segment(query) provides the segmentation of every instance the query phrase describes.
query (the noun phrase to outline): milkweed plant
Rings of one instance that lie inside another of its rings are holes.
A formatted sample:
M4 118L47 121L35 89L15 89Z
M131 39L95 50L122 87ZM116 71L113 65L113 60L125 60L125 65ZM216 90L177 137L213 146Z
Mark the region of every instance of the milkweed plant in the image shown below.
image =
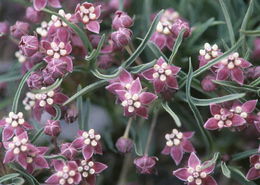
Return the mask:
M203 185L259 185L260 171L260 105L258 100L260 96L260 2L256 0L188 0L164 1L152 0L4 0L0 2L0 45L1 49L0 56L1 63L0 74L1 117L0 126L0 184L25 185L168 185L174 184Z

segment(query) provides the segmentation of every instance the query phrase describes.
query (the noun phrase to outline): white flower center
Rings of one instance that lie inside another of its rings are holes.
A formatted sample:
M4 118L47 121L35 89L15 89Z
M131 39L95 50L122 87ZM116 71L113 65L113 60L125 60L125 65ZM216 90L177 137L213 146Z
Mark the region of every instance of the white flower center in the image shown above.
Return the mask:
M198 164L195 168L189 167L188 170L187 170L190 175L187 180L187 181L191 183L192 182L193 182L197 185L201 185L202 183L202 179L206 178L207 177L207 173L203 171L202 172L202 167L199 165Z
M161 19L157 25L156 30L157 32L167 35L171 34L171 31L170 31L174 22L175 22L178 17L179 19L179 15L178 12L174 11L175 12L168 11L166 10L162 16Z
M215 58L218 57L219 53L219 49L217 44L212 45L212 47L209 43L205 43L204 45L204 49L201 49L199 52L202 57L203 55L206 60L210 60Z
M52 105L54 102L53 97L55 94L55 93L52 89L51 91L43 93L39 93L35 94L35 98L40 101L39 102L40 107L43 107L47 105L48 103L48 105ZM47 89L46 88L46 87L42 87L41 90Z
M224 109L221 109L220 112L220 114L218 114L214 115L214 117L217 121L218 119L218 127L220 128L227 127L231 127L233 123L232 123L231 119L233 116L233 114L227 115L226 114Z
M59 184L61 184L62 185L67 183L68 184L72 184L74 183L74 179L72 178L76 175L76 171L72 170L70 170L68 166L64 166L62 170L63 171L59 171L55 174L59 177L60 177Z
M24 56L20 50L19 50L15 52L15 56L18 60L19 63L24 63L26 60L26 56Z
M10 125L14 128L18 127L19 125L23 125L25 121L23 117L23 113L21 112L20 112L17 114L13 113L15 112L10 112L7 118L5 118L5 122Z
M154 79L158 79L158 78L162 81L166 81L167 77L168 76L172 75L172 72L169 68L168 70L169 65L165 62L161 65L155 64L153 68L154 68L155 72L153 73L153 77Z
M173 129L171 134L166 134L165 137L166 141L166 145L170 147L174 146L178 146L181 142L183 137L183 133L178 131L177 129Z
M61 18L55 15L52 15L51 17L51 21L48 23L51 25L53 25L58 28L62 27L66 27L68 26L65 22L61 20ZM70 13L66 14L64 10L60 9L62 10L59 10L58 14L65 18L65 19L69 21L72 16Z
M87 176L95 174L95 171L93 167L94 166L94 162L92 161L90 161L82 160L80 166L78 167L78 171L81 173L84 178L89 177Z
M238 67L240 66L242 62L239 58L239 54L236 52L230 55L226 58L220 61L220 63L226 66L227 66L228 69L233 69L237 66Z
M127 92L125 95L126 100L125 100L120 104L124 107L128 107L128 111L131 113L135 111L136 107L137 109L141 107L142 104L141 103L139 100L139 94L134 94L132 95L131 93Z
M254 165L255 169L260 170L260 162L258 163L257 163Z
M82 19L83 23L87 24L88 22L92 20L96 20L97 19L97 15L95 13L95 8L96 7L92 6L88 8L87 8L83 5L82 4L79 8L79 13Z
M90 129L87 133L87 131L83 132L82 136L84 139L84 144L93 146L93 147L97 146L98 142L101 138L101 137L99 134L95 134L95 133L94 129Z
M31 93L32 92L28 92L27 91L26 96L23 101L22 103L23 103L25 110L27 110L27 111L32 109L35 104L35 94Z
M17 136L14 136L12 142L9 143L8 146L9 149L13 150L13 154L17 155L18 154L21 152L26 152L28 148L27 149L27 144L28 140L24 138L20 140Z
M66 49L65 48L65 44L66 43L62 42L57 43L53 41L52 43L51 41L51 49L50 49L46 51L47 55L52 57L58 59L62 56L66 56L68 54Z

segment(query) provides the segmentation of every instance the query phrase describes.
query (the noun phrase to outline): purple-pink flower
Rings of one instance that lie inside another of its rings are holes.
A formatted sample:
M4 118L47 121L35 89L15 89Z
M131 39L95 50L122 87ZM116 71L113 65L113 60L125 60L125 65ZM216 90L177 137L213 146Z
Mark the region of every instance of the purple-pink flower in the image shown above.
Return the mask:
M133 81L131 87L130 86L129 90L116 90L116 92L119 98L122 103L121 104L124 108L124 115L130 117L128 116L133 116L137 115L141 117L147 118L148 117L148 113L147 106L153 102L158 97L154 94L149 92L143 92L143 91L140 80L138 77L137 79Z
M178 89L178 83L176 77L179 72L181 69L180 67L174 66L166 63L164 59L161 56L157 61L157 62L153 67L153 68L148 69L143 72L142 75L144 78L152 82L156 93L160 93L168 89Z
M38 11L39 11L46 7L47 5L47 4L54 8L61 8L60 0L33 0L33 4L35 9Z
M61 152L61 155L65 156L66 158L70 160L74 159L74 158L77 154L78 151L77 150L73 145L72 143L63 143L60 148Z
M111 38L117 47L121 48L127 45L129 45L127 44L131 41L132 31L130 29L126 28L119 28L117 31L113 32L112 31Z
M78 170L78 166L76 162L74 161L68 161L66 162L62 160L53 160L53 164L55 171L55 173L48 178L45 182L49 185L75 185L80 184L81 180L82 180L81 175Z
M250 158L250 163L252 167L249 170L246 176L248 180L254 180L260 178L260 154L255 154L257 155L252 155Z
M89 131L85 131L79 130L78 133L78 137L72 142L72 146L76 148L77 149L82 149L82 153L85 159L87 159L94 154L102 154L102 147L100 142L101 136L102 135L97 134L94 129L90 129Z
M47 161L44 157L45 153L48 151L48 147L36 147L36 150L32 150L28 152L26 162L27 160L27 171L30 173L37 169L48 168L49 166L48 162Z
M245 69L251 66L252 64L244 59L239 57L239 55L236 51L235 53L231 54L226 58L222 60L216 65L214 67L218 68L216 70L217 75L216 79L219 80L227 80L230 76L231 78L231 80L236 82L241 85L243 85L244 81L244 69Z
M189 140L194 134L194 132L180 132L176 129L174 129L173 128L172 133L164 135L167 142L166 141L166 145L164 148L162 152L162 154L167 155L171 155L171 156L174 161L176 165L179 165L182 159L185 152L186 152L190 153L195 151L195 150L192 144Z
M213 117L209 118L204 125L204 128L211 130L221 129L225 127L229 127L227 128L233 127L237 127L245 124L246 122L246 120L240 115L232 113L228 108L225 108L225 107L218 104L211 104L210 106L210 110Z
M3 37L3 36L8 34L9 32L9 23L7 22L0 22L0 38Z
M204 48L199 51L199 55L200 54L198 58L200 63L199 62L199 67L201 67L208 63L209 61L214 59L221 55L222 53L217 44L211 45L209 43L205 43L204 46Z
M121 137L117 140L116 145L116 147L119 152L123 154L128 153L132 150L133 146L133 141L130 139L125 137Z
M118 11L120 10L116 11L115 16L112 22L112 27L117 30L120 28L128 28L132 26L133 24L133 19L126 13L122 11Z
M19 47L22 52L25 56L30 57L35 54L38 50L39 46L39 42L37 37L36 36L32 36L28 35L30 36L22 36L19 44Z
M57 136L59 135L61 131L60 122L59 120L47 120L47 122L45 124L44 128L44 132L46 135L53 136Z
M134 163L136 167L139 172L139 173L144 174L150 174L155 173L155 169L156 163L158 160L158 158L154 156L150 156L144 155L144 156L137 158L134 160Z
M173 175L177 177L179 179L187 183L189 184L187 185L217 185L217 183L212 176L209 175L213 172L213 171L215 167L215 164L213 164L205 168L205 166L210 162L208 161L207 161L201 164L201 162L194 152L192 152L188 160L188 167L184 168L181 168L175 171L173 171Z
M28 7L26 10L25 17L27 20L33 23L39 23L41 20L43 16L42 15L44 14L40 13L42 12L36 11L34 7Z
M217 85L211 80L216 80L216 76L212 74L210 74L206 76L202 79L201 84L201 86L203 90L208 92L215 91L217 89Z
M22 112L17 113L17 114L13 112L10 112L8 116L0 121L0 127L3 128L2 135L2 141L6 141L12 138L15 134L18 135L24 132L24 131L33 129L33 128L29 123L24 120L24 117Z
M10 27L10 31L11 35L12 36L19 39L24 35L27 35L29 31L30 25L28 23L20 21L16 21L16 23Z
M247 119L252 113L255 109L256 107L256 103L257 105L258 100L251 100L249 101L248 101L242 104L240 102L236 101L233 104L231 109L229 110L232 112L235 114L236 114L245 119Z
M100 21L97 19L100 17L101 11L101 5L95 6L91 3L85 2L86 3L78 4L75 10L75 13L79 21L83 23L84 24L86 29L94 33L96 33L98 34L100 30Z

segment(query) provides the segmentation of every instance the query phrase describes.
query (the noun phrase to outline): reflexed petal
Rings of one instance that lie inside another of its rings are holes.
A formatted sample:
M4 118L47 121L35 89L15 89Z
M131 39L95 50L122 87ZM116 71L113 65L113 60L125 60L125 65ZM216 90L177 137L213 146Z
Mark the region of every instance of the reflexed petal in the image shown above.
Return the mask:
M238 68L234 68L231 72L231 76L232 80L236 82L241 85L243 85L244 81L244 75L242 70Z
M60 160L53 160L53 164L56 171L62 171L64 166L65 166L65 165L64 161Z
M234 116L232 118L232 126L240 126L246 123L246 120L238 115L234 114Z
M250 161L251 165L255 164L256 163L260 160L260 156L258 155L252 155L254 156L250 156Z
M90 21L86 26L86 28L90 31L94 33L99 34L100 28L100 23L97 21Z
M19 152L18 159L17 157L18 162L22 167L26 169L27 167L27 154L21 152L20 154Z
M259 100L252 100L245 102L242 106L242 110L247 113L249 113L253 112L256 107L257 101Z
M203 178L203 183L204 181L203 185L217 185L217 183L213 177L209 176L207 176L204 180Z
M45 182L48 184L59 184L59 180L60 178L55 174L54 174L48 178Z
M142 88L141 83L139 78L135 79L137 80L134 80L130 89L130 92L133 94L137 93L138 94L141 92Z
M38 11L44 8L47 4L47 0L34 0L33 2L34 8Z
M67 30L68 29L59 29L58 28L57 33L58 40L63 42L66 43L69 41L69 34Z
M55 93L55 95L53 97L54 102L57 104L63 104L68 98L69 97L65 95L62 93L59 92Z
M111 84L107 86L106 85L106 89L112 93L114 93L115 95L116 91L117 90L123 90L124 89L122 85L120 84L122 83L116 82Z
M115 90L116 93L121 101L123 101L127 98L125 98L125 94L128 92L124 90Z
M90 159L93 155L94 154L94 150L92 146L91 145L87 145L86 147L85 145L82 151L85 161L86 160Z
M169 87L174 89L178 89L178 84L177 79L173 76L168 76L166 80L166 82Z
M77 170L78 166L76 162L74 161L69 161L68 160L67 165L69 168L69 169L73 170Z
M171 150L171 147L170 147L166 145L162 151L161 153L165 155L169 155Z
M99 162L95 162L94 167L93 167L96 172L96 173L100 173L108 167L108 166L104 164Z
M148 118L148 112L146 107L142 106L140 108L136 109L136 114L146 119Z
M173 146L171 149L171 153L170 153L173 160L175 161L176 165L180 165L179 164L181 161L183 157L183 152L181 147L179 146Z
M194 132L183 132L183 136L188 139L192 138L194 134Z
M142 92L140 95L139 99L142 104L146 104L146 105L151 103L158 97L154 94L149 92Z
M260 170L256 170L255 168L251 168L251 170L250 168L247 174L246 177L248 180L254 180L260 178Z
M212 115L220 114L220 112L221 106L217 104L211 104L210 106L210 110Z
M128 110L128 107L124 107L124 116L130 117L134 115L134 112L130 113Z
M181 69L180 67L174 66L171 65L170 68L172 72L173 75L177 75Z
M127 83L133 82L132 81L133 79L130 73L124 69L123 69L119 76L119 78L120 82Z
M219 80L226 80L229 76L230 73L228 69L224 67L225 68L223 68L219 70L218 70L216 79Z
M154 80L153 76L154 70L155 69L151 68L146 70L142 73L142 75L146 80L150 80L150 81Z
M190 155L189 159L188 160L188 166L194 168L198 165L202 164L201 163L199 159L193 151Z
M94 13L96 14L96 18L99 18L101 14L101 5L99 5L95 7L95 9Z
M164 90L165 82L160 81L162 80L157 79L155 81L154 79L153 85L156 93L159 93L163 91Z
M48 168L49 167L48 163L45 158L41 156L36 156L38 157L35 157L34 161L37 166L41 168Z
M4 127L6 123L5 120L0 120L0 127Z
M156 32L152 35L151 40L151 41L161 49L163 49L166 45L167 40L165 36Z
M189 140L186 139L182 141L182 145L183 149L185 152L190 152L188 153L193 152L195 151L195 150L192 144Z
M209 130L215 130L219 128L218 125L218 120L215 119L215 118L212 118L208 119L204 125L204 129L205 128Z
M44 49L47 51L47 50L51 49L51 45L49 41L43 40L41 41L41 45L43 48Z
M29 130L35 128L27 122L24 122L23 125L24 128L29 129Z
M6 141L12 138L14 134L14 132L13 128L9 126L10 127L5 127L3 130L2 135L3 133L2 137L3 141Z
M95 154L99 154L102 155L103 154L102 147L99 141L97 145L97 146L94 147L94 152Z
M187 179L190 175L187 170L186 168L181 168L175 171L173 171L173 175L177 177L179 179L183 181L187 181Z
M8 150L5 154L5 156L3 162L4 163L8 163L14 160L15 156L13 152L13 150Z
M78 137L80 138L76 138L72 143L72 146L76 148L77 149L78 149L82 148L84 144L84 140L83 137Z
M247 68L251 66L252 66L252 64L246 60L242 58L238 58L241 60L241 65L239 65L243 68Z

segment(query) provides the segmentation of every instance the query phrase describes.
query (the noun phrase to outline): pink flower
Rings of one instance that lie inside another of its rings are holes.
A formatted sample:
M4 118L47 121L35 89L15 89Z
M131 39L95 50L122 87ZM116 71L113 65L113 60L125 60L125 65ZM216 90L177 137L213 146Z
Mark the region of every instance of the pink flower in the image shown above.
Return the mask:
M22 133L26 130L34 129L33 128L29 123L24 120L23 114L24 113L20 112L17 114L13 113L15 112L10 112L8 116L9 117L7 117L0 121L0 127L3 128L2 135L2 140L5 141L6 141L12 138L15 134L18 135Z
M107 167L108 166L102 163L93 161L92 156L93 155L89 156L88 157L90 158L85 158L79 162L78 163L78 170L80 173L83 180L83 181L87 182L87 184L91 185L95 185L96 183L96 175L100 174L103 170L104 171Z
M120 10L116 11L115 16L112 22L112 27L117 30L120 28L128 28L132 26L133 24L133 19L126 13L122 11L118 11Z
M155 31L151 37L151 41L161 49L164 49L166 47L170 50L172 50L175 40L176 39L171 36L166 34L163 34L157 31L156 33Z
M29 88L34 89L40 89L43 85L44 84L43 81L43 76L41 71L39 71L35 72L31 73L31 74L27 80L27 84Z
M198 158L194 152L192 152L188 160L188 167L184 168L181 168L175 171L173 171L173 175L174 175L179 179L188 183L188 185L217 185L217 183L210 175L213 171L215 167L215 164L212 165L206 168L203 168L210 162L208 161L207 161L201 164L201 162Z
M26 10L25 17L27 20L33 23L39 23L41 20L43 16L42 16L43 14L41 12L37 11L32 7L28 7Z
M106 86L106 89L111 92L111 93L116 94L116 90L128 90L130 89L132 85L134 80L132 76L129 72L124 69L122 69L122 71L119 76L119 77L110 81L110 85Z
M198 58L200 63L199 62L199 67L201 67L208 63L209 61L214 59L221 55L222 53L220 49L219 49L217 44L212 45L212 47L209 43L205 43L204 46L204 48L199 51L199 55L200 54Z
M80 174L78 171L78 166L76 162L74 161L68 161L66 162L62 160L53 160L53 162L54 168L56 172L48 178L45 182L50 185L68 185L72 184L75 185L80 184L80 183L82 179Z
M44 157L44 154L47 152L48 148L49 147L37 147L36 150L32 151L29 151L26 161L27 161L27 170L30 174L31 173L36 169L49 168L49 167L48 163Z
M124 153L122 154L128 153L132 150L133 146L133 141L130 139L125 137L120 137L117 141L116 143L116 147L119 152Z
M229 110L235 114L239 115L242 118L247 119L250 115L255 110L256 106L258 100L252 100L248 101L242 104L241 103L236 101L235 103L234 101L232 108Z
M70 160L74 159L74 157L75 157L77 153L77 149L74 147L72 143L65 143L63 144L62 144L60 148L61 152L61 155L65 156L66 158Z
M237 53L233 53L226 58L220 61L215 67L217 68L216 73L217 71L217 80L227 80L231 75L231 79L241 85L243 85L244 81L244 73L243 69L250 67L252 64L242 58L239 58L239 54Z
M102 147L100 141L101 137L100 135L95 133L94 129L90 129L89 131L81 131L83 130L78 131L78 136L72 143L73 146L77 149L82 149L82 152L85 159L89 159L93 154L102 154Z
M33 113L36 119L39 120L40 120L42 112L44 110L53 116L57 115L56 114L56 111L53 105L62 105L68 98L67 96L62 93L57 91L52 90L47 92L39 93L35 94L35 97L36 101L33 109ZM46 88L46 87L42 87L41 90L47 89Z
M28 57L30 57L38 51L39 46L39 42L37 37L35 36L22 36L19 44L19 47L24 55Z
M10 28L10 32L12 36L19 39L20 38L24 35L27 35L29 31L30 25L28 23L20 21L16 21L16 23L12 26Z
M33 0L33 4L35 9L38 11L39 11L46 7L47 5L47 4L54 8L61 8L60 0Z
M155 167L156 163L158 160L158 158L153 156L150 157L145 155L139 158L136 158L134 161L134 163L138 171L142 174L150 174L155 173Z
M86 3L78 4L75 10L75 13L79 21L83 23L84 24L86 29L94 33L96 33L98 34L100 30L100 23L98 20L99 16L100 18L101 10L101 5L95 6L91 3L85 2Z
M183 37L187 37L191 34L191 30L190 26L188 22L180 18L177 18L174 22L171 27L171 31L175 37L179 37L178 36L182 29L185 29L185 31L183 35Z
M211 130L221 129L225 127L229 127L227 128L233 127L237 127L245 124L246 122L246 120L242 117L229 111L229 109L225 108L218 104L214 104L210 105L210 110L213 117L208 119L204 125L204 128Z
M143 72L142 75L144 78L152 82L156 93L160 93L160 92L164 91L169 88L170 89L178 89L178 83L176 77L176 76L181 69L182 68L171 65L167 64L163 58L161 56L157 61L153 68L148 69Z
M133 81L131 86L129 90L116 90L116 92L119 98L122 103L121 104L124 108L124 115L130 117L128 116L133 116L137 115L141 117L147 118L148 116L147 106L153 102L158 97L154 94L149 92L142 92L143 90L139 78L137 78L137 79Z
M171 155L172 159L175 161L176 165L179 165L183 157L184 152L186 152L190 153L195 151L194 147L193 147L191 142L189 140L194 134L194 132L180 132L176 129L173 129L171 134L166 134L165 137L167 141L165 146L162 152L162 154L167 155Z
M210 74L206 76L205 76L201 82L201 85L203 90L208 92L215 91L217 89L217 85L216 84L212 82L212 80L216 80L216 77L214 75Z
M8 34L9 32L9 26L8 22L0 22L0 38L3 37L3 36Z
M37 148L31 144L29 142L27 132L22 132L12 138L12 141L7 141L3 142L4 146L5 149L7 150L4 158L3 163L8 163L14 161L18 162L22 167L26 169L28 164L27 157L28 156L30 152L38 150L37 149Z
M60 133L61 132L60 121L56 120L47 120L47 122L45 124L44 128L44 132L46 135L53 136L58 136Z
M127 44L131 41L132 31L130 29L126 28L119 28L117 31L113 32L112 31L111 38L117 47L121 48L127 45L129 45Z
M250 163L252 167L251 167L246 176L248 180L254 180L260 178L260 154L257 154L250 157Z

